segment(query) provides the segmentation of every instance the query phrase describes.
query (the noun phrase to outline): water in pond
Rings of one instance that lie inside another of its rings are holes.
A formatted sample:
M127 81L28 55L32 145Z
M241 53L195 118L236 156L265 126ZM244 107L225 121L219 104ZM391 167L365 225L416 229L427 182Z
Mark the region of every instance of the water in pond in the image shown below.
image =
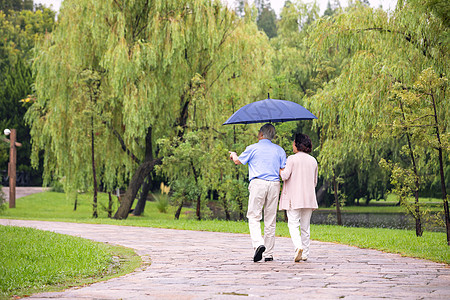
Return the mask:
M402 213L345 213L341 213L343 226L372 228L375 227L380 228L403 229L415 230L415 221L412 216ZM337 221L336 212L328 211L322 211L318 210L313 212L311 219L311 224L318 224L337 225ZM425 230L432 231L437 231L444 232L444 227L437 226L436 224L427 224L423 224Z

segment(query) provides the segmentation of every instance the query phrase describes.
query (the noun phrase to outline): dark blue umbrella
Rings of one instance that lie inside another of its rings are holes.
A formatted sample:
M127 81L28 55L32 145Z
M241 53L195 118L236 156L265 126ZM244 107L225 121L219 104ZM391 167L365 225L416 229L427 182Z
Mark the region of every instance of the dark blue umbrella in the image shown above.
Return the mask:
M282 122L300 120L307 120L316 119L318 118L301 105L293 102L284 100L270 99L270 95L268 95L268 99L258 101L245 105L235 112L223 125L234 124L247 124L252 123L275 122Z

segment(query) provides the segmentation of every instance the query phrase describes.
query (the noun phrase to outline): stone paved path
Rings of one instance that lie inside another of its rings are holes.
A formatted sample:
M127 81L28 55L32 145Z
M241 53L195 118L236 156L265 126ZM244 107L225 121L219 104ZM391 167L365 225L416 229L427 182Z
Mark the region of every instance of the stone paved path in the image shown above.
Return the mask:
M448 265L418 259L408 258L373 250L368 250L342 245L313 241L311 247L311 257L307 262L294 263L292 246L289 238L276 238L275 261L253 263L249 236L244 234L219 233L105 225L80 224L52 222L8 220L0 219L0 225L27 226L124 246L132 248L146 260L151 260L151 265L143 269L121 277L80 288L73 288L62 292L44 293L33 295L32 299L233 299L261 298L282 300L289 299L450 299L450 269Z
M49 188L39 187L16 187L16 199L22 197L33 194L38 193L49 190ZM9 202L9 187L2 187L2 191L4 194L7 202Z

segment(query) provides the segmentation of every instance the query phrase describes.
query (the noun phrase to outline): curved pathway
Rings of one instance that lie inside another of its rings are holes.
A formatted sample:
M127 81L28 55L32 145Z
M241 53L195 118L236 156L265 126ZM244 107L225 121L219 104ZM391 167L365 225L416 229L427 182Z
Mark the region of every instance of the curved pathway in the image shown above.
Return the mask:
M22 197L33 194L42 192L50 190L48 189L50 188L42 187L16 187L16 199ZM9 187L2 187L2 191L4 194L7 203L8 201L9 203Z
M27 226L81 237L97 241L121 245L132 248L146 260L151 260L151 265L121 277L79 288L72 288L62 292L43 293L34 295L29 298L38 299L241 299L245 298L286 299L422 299L449 299L450 291L450 269L448 265L371 250L336 244L313 241L311 247L311 257L307 262L294 263L292 246L289 238L276 238L275 261L253 263L250 239L248 235L150 228L35 221L10 220L0 219L0 225Z

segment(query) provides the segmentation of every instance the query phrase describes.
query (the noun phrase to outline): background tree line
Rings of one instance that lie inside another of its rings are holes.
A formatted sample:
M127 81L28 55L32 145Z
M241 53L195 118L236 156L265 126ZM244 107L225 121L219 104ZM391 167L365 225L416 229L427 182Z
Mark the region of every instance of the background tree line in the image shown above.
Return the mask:
M260 124L250 125L220 126L232 113L245 104L265 98L268 92L275 98L296 101L318 115L318 121L277 124L278 141L289 153L292 133L301 131L311 135L320 167L319 202L323 205L356 204L383 199L389 191L395 190L404 204L407 196L416 197L416 203L408 208L420 224L421 213L418 195L441 197L448 217L449 140L448 83L449 10L444 1L399 1L394 12L370 8L366 2L357 2L344 9L331 3L321 17L317 5L288 0L278 19L266 1L256 1L254 8L243 1L237 1L236 11L229 10L218 1L77 1L65 0L52 34L49 29L37 48L34 57L34 100L26 115L31 131L33 149L32 164L44 166L44 183L63 180L66 192L102 189L111 193L118 188L127 190L114 216L119 219L126 218L136 200L135 215L143 212L148 192L164 181L171 185L171 198L179 213L184 206L194 206L197 219L215 217L211 202L222 211L226 219L243 219L247 197L247 170L245 166L233 166L227 159L228 150L243 151L248 144L253 142Z
M37 185L41 184L42 168L33 171L30 163L31 149L29 128L25 123L23 117L30 104L26 102L19 102L23 99L28 99L28 95L33 93L32 85L34 81L31 68L32 59L34 55L33 50L36 42L43 37L45 33L51 33L55 22L55 12L40 5L35 6L32 0L9 0L0 2L0 124L0 128L16 128L22 147L17 148L17 169L20 174L26 174L27 179L18 182ZM9 157L9 145L2 142L0 156L0 170L5 171L0 175L6 180Z

